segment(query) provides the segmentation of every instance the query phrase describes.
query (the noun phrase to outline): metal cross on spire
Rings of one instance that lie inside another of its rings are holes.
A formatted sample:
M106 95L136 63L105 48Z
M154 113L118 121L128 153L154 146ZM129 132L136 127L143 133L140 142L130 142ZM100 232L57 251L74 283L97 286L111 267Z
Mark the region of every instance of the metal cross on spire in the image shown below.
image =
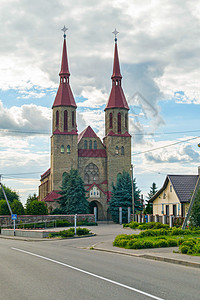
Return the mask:
M64 26L61 30L64 32L64 40L66 37L66 35L65 32L69 29L65 27L65 24Z
M119 33L116 29L115 27L115 30L112 32L115 36L115 42L117 42L117 34Z

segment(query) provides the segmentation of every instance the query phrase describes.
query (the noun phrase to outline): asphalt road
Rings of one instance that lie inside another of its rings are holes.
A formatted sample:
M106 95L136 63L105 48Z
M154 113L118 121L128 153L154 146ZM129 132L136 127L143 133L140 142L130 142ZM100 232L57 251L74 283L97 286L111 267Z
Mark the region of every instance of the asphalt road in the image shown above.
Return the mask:
M170 264L163 262L153 261L132 257L109 253L95 251L84 248L102 240L112 239L117 227L109 227L105 226L96 228L98 235L94 237L79 239L34 242L0 239L0 299L3 300L68 299L78 300L103 299L115 300L122 299L174 299L200 299L200 270L193 268Z

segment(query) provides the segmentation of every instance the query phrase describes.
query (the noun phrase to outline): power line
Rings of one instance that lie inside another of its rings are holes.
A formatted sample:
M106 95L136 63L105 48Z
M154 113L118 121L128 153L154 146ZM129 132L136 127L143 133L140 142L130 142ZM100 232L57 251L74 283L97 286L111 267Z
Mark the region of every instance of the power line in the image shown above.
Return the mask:
M181 131L167 132L163 132L147 133L142 134L144 133L136 133L134 134L133 132L133 135L137 135L152 136L156 135L160 134L158 135L173 134L182 134L189 133L200 132L200 130L193 130L189 131Z
M161 149L169 147L175 145L182 143L184 143L188 141L194 140L198 138L200 138L200 136L192 138L177 142L170 144L160 147L154 148L150 150L142 151L144 152L138 152L131 155L133 156L138 155L146 153L155 151Z

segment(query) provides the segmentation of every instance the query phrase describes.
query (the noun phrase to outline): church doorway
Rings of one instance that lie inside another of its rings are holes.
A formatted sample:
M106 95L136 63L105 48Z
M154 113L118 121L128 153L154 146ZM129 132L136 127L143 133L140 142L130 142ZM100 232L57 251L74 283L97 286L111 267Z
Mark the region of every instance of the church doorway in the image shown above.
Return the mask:
M94 207L98 208L97 209L97 220L104 220L103 207L101 203L95 200L93 202L92 200L89 204L90 212L92 214L94 214Z

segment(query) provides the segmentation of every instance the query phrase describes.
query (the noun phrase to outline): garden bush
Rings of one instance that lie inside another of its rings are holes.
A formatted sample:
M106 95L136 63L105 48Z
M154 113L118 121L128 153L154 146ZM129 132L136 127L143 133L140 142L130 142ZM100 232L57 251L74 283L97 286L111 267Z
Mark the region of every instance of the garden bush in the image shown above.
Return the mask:
M86 235L90 234L90 230L89 230L86 228L79 228L81 227L77 228L77 234L78 236L82 235Z

